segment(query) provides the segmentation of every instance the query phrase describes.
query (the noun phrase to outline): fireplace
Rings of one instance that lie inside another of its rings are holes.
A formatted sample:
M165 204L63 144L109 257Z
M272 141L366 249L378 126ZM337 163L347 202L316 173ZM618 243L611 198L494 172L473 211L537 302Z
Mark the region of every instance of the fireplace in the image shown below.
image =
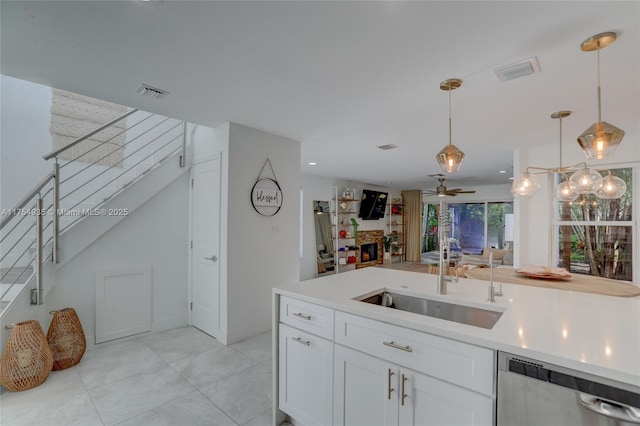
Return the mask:
M356 239L355 243L361 252L357 258L356 268L360 268L370 266L374 266L382 264L383 242L382 244L384 232L381 230L373 230L369 231L358 231L356 235Z
M371 262L378 260L378 243L368 243L360 245L361 263Z

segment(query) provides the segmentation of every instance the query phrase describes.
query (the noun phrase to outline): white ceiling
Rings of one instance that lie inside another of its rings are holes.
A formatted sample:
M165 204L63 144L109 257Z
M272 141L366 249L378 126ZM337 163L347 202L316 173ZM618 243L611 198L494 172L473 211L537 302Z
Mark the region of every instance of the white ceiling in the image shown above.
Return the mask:
M580 51L581 41L599 32L617 31L618 41L602 51L603 118L628 132L623 143L638 143L640 108L640 5L637 1L427 2L255 2L123 1L1 2L1 69L3 74L211 126L231 121L301 141L303 172L406 189L435 187L438 183L427 175L440 172L434 156L448 141L448 94L438 88L441 81L455 76L465 81L453 94L453 143L467 154L461 171L450 176L448 187L508 183L514 149L539 144L557 144L558 126L549 114L566 108L574 114L564 122L565 150L578 150L575 137L596 121L596 53ZM492 68L536 56L543 71L510 82L498 82ZM171 92L164 100L144 98L134 92L142 82ZM400 148L384 152L376 146L393 143ZM500 169L510 170L506 175L497 174Z

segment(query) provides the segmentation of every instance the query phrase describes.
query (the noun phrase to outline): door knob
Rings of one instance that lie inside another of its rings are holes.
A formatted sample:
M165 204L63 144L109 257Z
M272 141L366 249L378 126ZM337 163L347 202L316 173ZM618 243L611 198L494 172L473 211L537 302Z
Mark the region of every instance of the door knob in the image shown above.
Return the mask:
M203 259L208 260L215 262L217 261L217 256L213 255L210 257L206 257Z

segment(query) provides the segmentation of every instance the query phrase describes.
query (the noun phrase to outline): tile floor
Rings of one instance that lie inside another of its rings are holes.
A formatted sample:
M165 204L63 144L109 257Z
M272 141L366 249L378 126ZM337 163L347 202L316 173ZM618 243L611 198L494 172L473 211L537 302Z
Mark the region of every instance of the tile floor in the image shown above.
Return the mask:
M271 332L269 332L227 347L195 328L185 327L118 343L109 344L87 351L79 364L72 368L51 373L45 384L31 390L15 393L4 390L0 395L0 426L25 425L62 426L77 425L124 425L128 426L161 425L181 426L196 425L229 425L266 426L271 424L272 402Z

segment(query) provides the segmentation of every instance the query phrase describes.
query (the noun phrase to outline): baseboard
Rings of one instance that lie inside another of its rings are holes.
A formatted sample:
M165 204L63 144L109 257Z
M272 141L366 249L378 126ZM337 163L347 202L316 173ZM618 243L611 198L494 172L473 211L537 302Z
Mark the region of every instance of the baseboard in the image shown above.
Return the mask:
M184 315L180 315L175 317L152 322L152 333L161 332L178 328L185 327L189 325L188 316L186 313Z
M226 342L222 342L226 345L231 345L266 332L270 330L270 323L268 322L264 324L252 324L241 327L233 330L227 331L223 333L225 338Z

